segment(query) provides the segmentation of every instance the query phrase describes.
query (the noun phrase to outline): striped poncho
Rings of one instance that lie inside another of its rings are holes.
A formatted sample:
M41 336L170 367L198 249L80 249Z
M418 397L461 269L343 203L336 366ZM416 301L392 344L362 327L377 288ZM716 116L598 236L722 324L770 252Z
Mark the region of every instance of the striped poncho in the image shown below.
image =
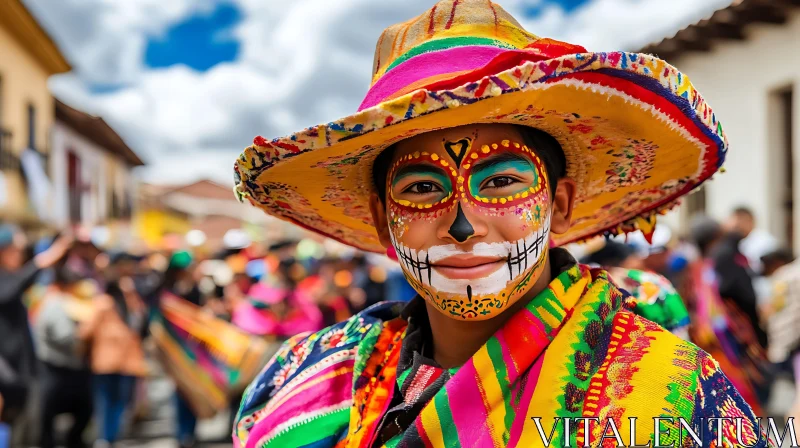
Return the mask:
M754 415L708 354L630 311L628 296L608 281L606 272L575 264L556 277L547 288L507 322L493 337L434 394L411 424L384 445L390 447L538 447L550 440L553 446L599 445L606 430L605 444L644 445L655 440L653 417L673 418L661 423L660 444L679 446L679 419L694 427L701 446L712 446L718 435L726 446L736 445L736 425L724 425L719 435L714 417L740 417L742 441L751 446L769 446L763 438L754 445L760 434ZM379 304L341 324L310 335L300 335L288 341L246 391L234 430L234 444L238 447L373 447L399 379L407 372L398 371L398 361L407 326L396 304ZM620 432L618 440L608 428L610 423ZM578 418L597 418L599 422L568 420Z

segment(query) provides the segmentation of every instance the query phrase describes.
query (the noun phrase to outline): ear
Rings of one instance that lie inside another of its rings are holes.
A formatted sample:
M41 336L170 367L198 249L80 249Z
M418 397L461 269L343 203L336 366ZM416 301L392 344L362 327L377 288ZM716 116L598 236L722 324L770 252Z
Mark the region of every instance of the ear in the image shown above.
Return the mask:
M551 217L550 229L553 234L563 234L567 232L571 226L572 214L577 190L575 181L569 178L563 178L558 181L556 189L553 195L553 209Z
M369 205L373 221L381 244L388 249L391 245L390 233L385 206L378 196L374 191L370 196Z

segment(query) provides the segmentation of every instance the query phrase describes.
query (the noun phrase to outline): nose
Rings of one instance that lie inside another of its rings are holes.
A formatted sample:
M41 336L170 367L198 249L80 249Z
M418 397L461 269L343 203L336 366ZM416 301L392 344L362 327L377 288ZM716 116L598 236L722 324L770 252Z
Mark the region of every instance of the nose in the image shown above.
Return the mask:
M468 217L465 213L460 202L456 205L455 215L452 221L444 221L450 225L445 224L440 227L437 232L440 239L452 240L458 243L463 243L472 238L486 235L486 227L483 223L477 222L478 220Z

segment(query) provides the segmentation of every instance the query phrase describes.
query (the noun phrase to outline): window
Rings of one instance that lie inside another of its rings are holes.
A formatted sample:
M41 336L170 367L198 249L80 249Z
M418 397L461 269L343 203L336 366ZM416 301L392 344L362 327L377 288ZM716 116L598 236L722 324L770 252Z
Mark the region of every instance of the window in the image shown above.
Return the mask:
M28 147L32 149L36 149L36 110L34 105L30 104L28 106L28 133L29 131Z
M782 204L785 222L783 224L786 234L789 247L794 247L794 198L793 147L795 136L793 130L793 102L794 100L793 91L791 88L779 93L782 112L782 117L783 137L782 141L783 145L781 158L786 182L783 182L784 187L782 193Z
M81 176L81 162L78 156L72 151L67 151L68 187L68 191L69 215L71 223L81 223L81 203L83 188Z
M779 241L783 246L791 248L800 242L796 240L794 209L794 190L795 186L794 171L793 140L797 137L793 134L794 96L792 85L773 90L769 93L768 102L768 143L767 164L769 175L764 181L768 186L768 215L770 219L768 229Z
M702 186L697 190L693 191L686 199L687 216L691 217L697 215L705 215L706 211L706 189Z

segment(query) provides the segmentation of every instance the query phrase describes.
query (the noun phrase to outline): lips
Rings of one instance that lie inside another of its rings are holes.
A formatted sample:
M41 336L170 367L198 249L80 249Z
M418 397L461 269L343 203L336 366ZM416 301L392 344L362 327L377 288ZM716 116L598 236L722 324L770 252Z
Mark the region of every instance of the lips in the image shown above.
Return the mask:
M451 279L475 279L484 277L494 272L506 264L507 258L474 256L468 255L456 255L440 260L431 267L444 276Z

